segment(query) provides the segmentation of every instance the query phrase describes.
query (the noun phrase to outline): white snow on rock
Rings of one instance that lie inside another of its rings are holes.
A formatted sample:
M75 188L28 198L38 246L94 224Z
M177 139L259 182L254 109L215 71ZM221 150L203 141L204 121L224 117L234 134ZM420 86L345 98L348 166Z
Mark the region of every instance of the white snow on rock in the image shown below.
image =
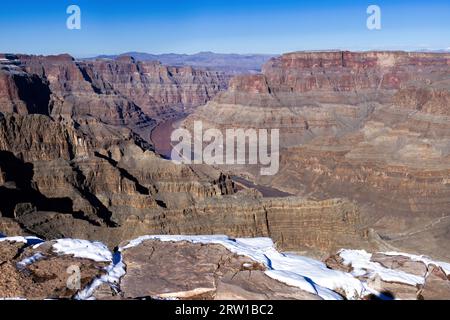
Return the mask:
M363 283L349 274L339 271L328 269L324 263L304 257L288 254L282 254L275 249L273 241L269 238L264 238L232 239L226 236L144 236L131 241L125 246L119 249L124 250L136 246L147 240L170 241L168 242L187 241L192 243L213 244L217 244L222 245L232 252L239 255L247 256L267 267L266 275L286 284L298 287L308 292L318 295L324 299L330 299L335 300L343 298L334 290L344 293L347 299L357 299L365 294L365 288Z
M107 246L100 242L93 242L85 240L73 239L58 239L53 246L54 251L59 254L71 255L77 258L83 258L93 260L99 262L111 262L105 269L106 274L96 278L86 287L76 294L76 300L86 300L93 299L93 295L98 287L103 284L107 284L114 288L118 287L120 279L125 273L125 265L120 261L116 263L113 260L113 254L107 247Z
M352 273L355 277L362 276L366 276L369 278L374 278L377 274L383 281L402 283L414 286L418 284L424 284L424 278L416 275L409 274L400 270L389 269L376 262L371 261L372 254L368 253L363 250L342 250L338 253L344 260L344 265L351 265L353 269Z
M408 258L414 261L421 262L428 266L434 265L438 267L441 267L445 274L448 276L450 275L450 263L448 263L440 261L435 261L428 257L423 255L416 255L404 253L394 252L383 252L383 254L390 256L403 256Z
M19 236L15 236L17 237L6 237L0 238L0 242L8 241L9 242L24 243L26 244L32 242L43 242L43 240L39 238L31 236L27 237Z
M424 284L424 277L410 274L400 270L389 269L376 262L371 261L372 255L363 250L351 250L343 249L338 253L345 265L352 266L353 270L349 273L330 269L322 262L313 259L292 254L284 254L277 251L272 240L268 238L242 238L234 239L224 235L206 236L164 236L150 235L131 240L114 254L103 243L84 240L70 239L64 239L56 240L53 246L54 253L93 260L99 262L108 262L109 264L105 269L105 274L96 278L78 293L76 298L81 300L92 299L97 288L105 283L118 291L120 280L126 273L125 265L122 260L120 252L139 245L145 241L152 240L167 242L176 242L185 241L193 243L222 245L230 251L238 255L246 256L266 266L266 275L274 279L289 285L294 286L328 300L338 300L342 299L341 293L348 299L358 299L371 294L380 295L369 287L365 281L357 278L362 276L372 279L378 276L384 281L408 284L414 286ZM429 266L434 265L441 267L448 276L450 272L450 263L434 261L428 257L395 252L386 252L385 255L392 256L403 256L415 261L420 261ZM43 243L41 239L34 237L3 237L0 241L20 242L37 247L36 243ZM25 267L45 257L38 251L36 254L19 262L17 267Z
M106 274L95 279L88 286L82 290L76 295L75 299L80 300L89 300L93 299L93 295L98 287L103 284L107 284L113 288L118 288L121 277L125 275L126 271L125 270L125 266L122 261L115 264L111 263L105 270Z
M30 257L26 258L16 264L19 269L23 269L37 261L41 260L42 259L46 257L40 252L37 252L37 253Z
M71 239L58 239L53 246L54 251L59 254L71 255L77 258L83 258L88 259L99 262L112 262L112 254L105 244L98 242L93 242L85 240Z

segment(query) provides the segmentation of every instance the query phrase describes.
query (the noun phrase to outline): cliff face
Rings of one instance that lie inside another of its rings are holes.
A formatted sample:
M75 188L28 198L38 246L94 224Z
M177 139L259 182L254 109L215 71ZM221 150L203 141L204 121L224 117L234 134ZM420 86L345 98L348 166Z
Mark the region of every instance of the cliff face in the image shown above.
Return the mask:
M16 221L29 232L51 239L64 236L104 241L111 244L144 234L229 234L242 237L253 236L270 236L283 248L291 250L305 249L320 252L329 252L342 246L370 248L379 246L372 243L361 223L359 209L349 202L339 201L311 202L296 198L264 199L257 193L242 191L237 194L234 185L228 177L213 169L208 170L174 164L157 156L127 129L118 131L107 125L96 122L76 124L39 115L0 114L0 211L4 218ZM12 230L5 219L0 224L4 233Z
M9 231L14 227L11 221L17 222L28 231L46 238L72 237L102 240L110 244L145 234L229 234L235 236L270 236L283 248L291 250L309 250L321 253L331 251L342 247L376 248L383 244L362 225L359 207L345 200L311 202L300 198L262 199L258 193L244 190L237 194L235 186L229 177L215 168L178 165L157 156L145 139L144 133L155 123L148 115L162 105L165 118L165 105L190 107L211 98L217 90L221 90L220 75L186 68L168 68L155 63L138 63L129 58L122 58L116 61L75 61L68 55L50 57L12 56L2 58L2 69L4 101L0 121L0 182L2 225ZM273 90L265 76L251 76L244 89L249 91L248 97L262 95L259 108L279 115L262 103L273 100ZM23 99L23 92L33 92L34 81L48 89L49 100L47 104L34 99ZM253 111L249 109L249 117L244 113L240 114L239 121L257 121L263 113L252 119ZM16 74L26 79L23 91L15 80ZM230 92L242 90L238 77L233 83ZM223 93L214 103L219 105L230 93ZM218 120L226 108L209 118ZM329 128L328 122L321 119L323 126ZM353 116L343 105L342 110Z
M236 172L252 176L261 183L271 185L288 192L323 199L344 196L362 205L364 221L373 226L395 245L402 245L411 250L432 250L445 255L439 244L449 239L446 230L450 224L447 214L450 197L448 178L450 166L450 128L449 124L450 54L387 52L354 53L350 52L298 52L284 55L268 62L263 69L263 74L237 77L232 80L228 91L220 94L212 101L200 108L184 122L189 129L194 120L203 120L204 126L223 128L280 128L281 144L281 170L273 177L258 177L258 171L248 166L231 168Z
M35 75L29 75L14 64L7 66L3 66L0 62L0 110L7 112L15 112L21 114L35 113L42 114L49 114L49 109L50 91L42 79Z
M121 57L116 60L100 60L85 62L79 64L85 74L91 79L94 86L101 91L115 90L142 108L145 113L153 117L160 117L175 112L185 112L197 106L204 104L213 98L218 92L226 89L228 77L218 72L196 70L191 67L167 67L158 62L136 62L132 57Z
M150 130L156 125L155 119L164 119L178 113L187 112L196 106L204 104L219 92L227 88L228 77L221 73L197 70L190 67L166 67L157 62L137 62L129 57L121 57L116 60L77 61L69 55L47 56L0 55L0 111L27 114L37 113L50 115L55 118L61 117L79 122L90 117L109 125L126 127L141 135L143 139L149 141Z

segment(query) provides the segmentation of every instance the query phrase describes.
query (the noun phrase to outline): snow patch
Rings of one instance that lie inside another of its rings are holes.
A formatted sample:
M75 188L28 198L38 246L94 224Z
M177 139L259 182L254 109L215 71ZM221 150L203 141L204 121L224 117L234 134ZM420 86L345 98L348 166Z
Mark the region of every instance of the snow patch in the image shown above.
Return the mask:
M111 263L105 270L106 274L94 279L87 287L82 290L76 295L75 299L80 300L93 300L93 295L97 289L99 287L103 284L106 284L112 287L117 289L121 278L125 275L126 271L125 270L125 266L122 261L115 264Z
M112 254L108 248L103 243L99 242L91 242L86 240L70 239L58 239L53 246L54 251L59 254L71 255L77 258L83 258L88 259L99 262L112 262Z
M424 277L410 274L400 270L389 269L376 262L371 261L372 255L363 250L347 250L343 249L338 253L341 258L343 258L345 265L352 266L353 270L351 274L356 277L363 276L373 279L378 275L383 281L401 283L413 286L424 284L425 280ZM401 253L396 255L402 255Z
M37 252L37 253L30 257L26 258L16 264L18 269L23 269L37 261L41 260L42 259L46 257L40 252Z
M6 242L4 241L19 243L24 243L29 245L43 242L43 240L39 238L31 236L27 237L19 236L15 236L17 237L6 237L0 238L0 242Z

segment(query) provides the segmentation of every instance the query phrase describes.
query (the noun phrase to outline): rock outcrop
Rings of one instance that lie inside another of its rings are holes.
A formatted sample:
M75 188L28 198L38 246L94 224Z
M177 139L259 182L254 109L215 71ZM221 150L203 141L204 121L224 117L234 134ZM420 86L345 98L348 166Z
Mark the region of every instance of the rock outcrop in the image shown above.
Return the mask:
M426 257L393 252L371 254L361 250L341 250L323 262L295 254L283 254L276 250L271 240L266 238L254 238L236 239L225 236L175 236L145 236L123 242L112 252L103 243L74 239L59 239L47 242L33 237L0 238L0 299L74 299L123 300L140 299L219 300L336 300L349 299L356 300L375 299L432 300L450 298L450 264L432 260Z
M121 290L124 298L130 299L139 297L191 299L246 300L286 299L309 300L317 300L317 296L294 287L289 286L270 278L264 274L266 267L247 257L234 254L221 245L211 245L193 244L186 242L171 242L147 241L140 245L123 251L123 261L126 265L127 273L121 280Z
M34 113L39 114L49 114L50 91L45 82L39 76L28 74L19 67L17 61L13 60L8 65L3 65L0 59L0 110L4 112L13 112L21 114L30 114Z
M73 298L78 291L86 286L95 278L105 274L104 269L109 263L83 258L78 258L68 255L60 255L52 247L53 243L47 243L40 245L38 249L34 249L22 241L22 239L14 239L3 241L0 237L0 273L0 295L1 299L28 299L33 300L56 299L68 299ZM74 281L70 281L72 276Z

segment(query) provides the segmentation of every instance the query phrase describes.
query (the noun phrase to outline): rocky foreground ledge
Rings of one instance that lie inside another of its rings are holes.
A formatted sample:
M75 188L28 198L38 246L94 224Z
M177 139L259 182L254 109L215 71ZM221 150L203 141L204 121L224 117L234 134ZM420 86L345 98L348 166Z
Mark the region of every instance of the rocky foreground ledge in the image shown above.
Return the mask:
M450 264L431 260L427 257L393 252L371 254L361 250L341 250L323 262L292 254L283 254L277 251L271 239L265 238L232 239L226 236L145 236L121 244L113 253L103 243L72 239L60 239L47 242L35 237L0 237L0 299L225 299L291 299L302 300L323 299L330 300L353 299L450 299Z

